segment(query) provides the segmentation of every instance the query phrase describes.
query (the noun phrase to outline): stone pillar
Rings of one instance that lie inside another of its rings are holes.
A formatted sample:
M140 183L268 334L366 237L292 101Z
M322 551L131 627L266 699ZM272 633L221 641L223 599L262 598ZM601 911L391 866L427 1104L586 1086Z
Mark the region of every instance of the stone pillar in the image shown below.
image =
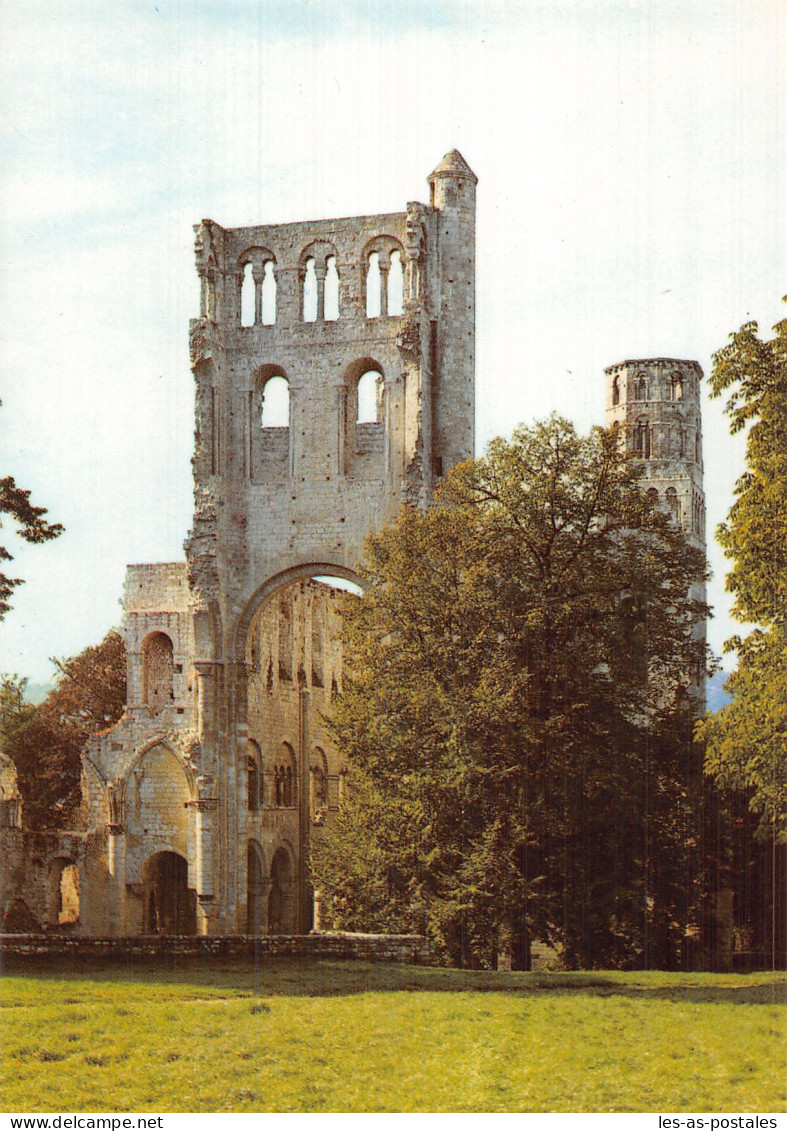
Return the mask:
M196 884L199 912L199 929L201 934L211 934L211 920L215 912L214 842L215 838L214 815L218 808L218 798L214 796L214 775L205 773L197 779L199 798L187 803L188 807L195 809L196 818L195 839L196 861Z
M259 326L262 322L262 286L264 275L264 264L260 267L253 266L252 271L252 275L254 283L255 308L254 319L254 324Z
M390 260L382 260L382 252L378 257L380 276L380 316L385 317L388 313L388 279L390 268Z
M317 285L317 308L316 317L317 321L323 321L325 308L325 288L326 268L325 264L319 265L315 264L315 273Z
M313 899L313 924L312 933L316 933L322 931L322 921L324 904L321 892L315 889Z

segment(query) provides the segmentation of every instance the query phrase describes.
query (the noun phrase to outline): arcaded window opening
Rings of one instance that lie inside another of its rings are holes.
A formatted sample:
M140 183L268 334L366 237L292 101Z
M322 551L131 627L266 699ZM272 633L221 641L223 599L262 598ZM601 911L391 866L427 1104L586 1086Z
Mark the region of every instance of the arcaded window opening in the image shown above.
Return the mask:
M357 413L356 420L357 424L368 423L379 423L379 408L381 385L381 378L378 372L370 370L360 376L357 386Z
M369 254L366 278L366 313L368 318L376 318L381 316L381 282L380 257L378 252L374 251Z
M681 516L680 509L680 504L675 487L668 487L665 493L665 500L668 512L677 525L679 524Z
M293 748L285 741L281 746L279 762L274 771L274 783L275 801L277 807L290 808L296 805L297 789L297 781Z
M643 374L638 374L635 379L633 387L634 391L634 401L643 401L647 400L648 393L647 380Z
M276 320L277 285L273 263L270 259L264 264L261 287L261 320L263 325L274 325Z
M306 267L303 282L303 322L313 322L317 320L318 298L318 286L314 258L309 258L306 262Z
M682 401L684 393L683 382L680 374L673 374L671 378L671 398L676 401Z
M388 279L387 312L389 316L399 316L403 313L404 291L404 273L401 254L397 249L390 253L390 270Z
M614 407L620 403L620 380L618 376L615 376L612 384L612 403Z
M336 257L331 255L326 261L326 273L324 287L324 320L329 321L339 320L339 278Z
M635 454L643 458L650 458L651 450L651 435L649 423L644 419L637 422L634 434L634 450Z
M256 285L253 274L253 265L249 262L244 265L241 289L241 327L250 327L255 324L256 310Z
M290 417L290 394L288 381L284 377L277 375L269 378L263 387L262 394L261 417L261 427L266 428L284 428L289 427Z
M329 780L327 759L323 750L319 747L315 747L312 757L312 762L310 770L310 805L312 820L318 823L323 819L328 807L328 794Z
M165 708L171 706L174 700L173 678L174 674L173 645L169 637L160 631L147 637L142 645L143 698L151 712L155 715Z
M250 739L246 761L247 787L247 808L249 812L255 812L259 810L263 802L261 764L259 747L254 741Z

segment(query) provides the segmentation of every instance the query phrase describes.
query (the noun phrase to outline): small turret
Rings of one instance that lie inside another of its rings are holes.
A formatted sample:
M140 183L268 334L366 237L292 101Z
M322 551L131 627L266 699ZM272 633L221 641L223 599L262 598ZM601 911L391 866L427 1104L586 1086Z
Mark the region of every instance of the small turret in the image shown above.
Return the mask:
M434 207L441 210L448 208L475 210L475 189L478 179L459 151L453 148L440 162L428 178L431 191L430 203Z

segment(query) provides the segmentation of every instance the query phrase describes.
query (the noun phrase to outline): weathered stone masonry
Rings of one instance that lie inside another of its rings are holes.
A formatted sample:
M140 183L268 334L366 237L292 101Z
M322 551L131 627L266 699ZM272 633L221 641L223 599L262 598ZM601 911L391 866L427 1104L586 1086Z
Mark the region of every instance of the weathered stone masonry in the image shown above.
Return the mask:
M475 176L457 151L450 152L429 177L431 199L394 214L228 229L206 219L195 228L202 310L189 329L195 385L194 516L184 562L128 566L125 584L123 628L128 651L128 700L118 724L91 740L83 756L84 827L78 833L33 835L21 828L12 769L3 772L1 897L18 931L39 927L93 936L200 934L220 940L238 934L302 935L319 922L319 901L308 884L308 851L339 803L347 773L322 720L343 680L337 590L326 579L354 582L366 535L394 517L403 503L428 506L436 482L454 464L474 454ZM659 500L699 545L705 544L698 367L695 362L653 359L624 362L607 370L607 421L620 424Z
M436 480L457 462L474 454L475 175L455 150L430 175L430 204L410 203L402 213L230 229L206 219L196 227L196 263L201 282L201 311L190 327L191 362L195 380L194 517L184 563L129 566L125 583L123 628L128 648L128 704L119 724L91 741L83 759L86 830L80 835L81 915L74 931L100 935L151 933L304 933L313 925L313 899L307 872L309 846L338 804L345 773L321 719L343 678L335 589L315 578L354 580L366 535L394 517L403 502L427 506ZM55 893L42 925L52 928L61 920L63 895Z

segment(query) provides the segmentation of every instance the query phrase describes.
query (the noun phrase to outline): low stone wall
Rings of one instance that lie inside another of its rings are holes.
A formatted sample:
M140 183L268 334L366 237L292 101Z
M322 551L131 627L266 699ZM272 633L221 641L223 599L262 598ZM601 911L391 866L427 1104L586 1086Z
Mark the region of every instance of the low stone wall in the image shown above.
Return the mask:
M228 959L257 959L263 956L288 956L309 959L343 959L425 965L429 961L425 938L418 935L383 935L330 932L296 936L274 935L256 937L246 936L146 936L98 938L60 934L0 934L0 958L13 957L92 962L107 962L151 961L194 957Z

